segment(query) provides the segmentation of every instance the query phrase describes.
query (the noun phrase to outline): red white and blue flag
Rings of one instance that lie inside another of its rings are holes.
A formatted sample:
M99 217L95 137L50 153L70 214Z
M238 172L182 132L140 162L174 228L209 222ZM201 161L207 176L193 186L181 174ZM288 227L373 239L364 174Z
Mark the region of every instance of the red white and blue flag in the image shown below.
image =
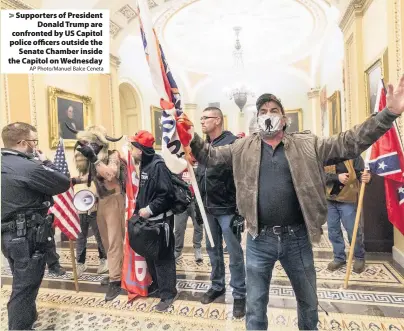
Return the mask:
M149 67L152 81L160 98L160 104L163 109L162 118L162 155L168 167L173 173L180 174L187 166L186 160L184 159L185 153L184 147L188 147L193 137L193 125L182 111L181 104L181 98L178 87L170 70L168 63L153 26L147 0L139 0L138 5L140 29L141 34L146 57Z
M397 126L395 125L387 132L375 143L371 147L369 166L371 172L384 177L386 202L389 221L404 235L404 153ZM382 111L386 106L386 92L382 79L379 85L378 94L375 107L375 112Z
M54 227L58 227L70 240L76 240L81 230L79 217L73 203L74 191L71 186L67 191L53 197L54 201L54 205L50 208L49 213L54 213ZM63 140L61 137L55 155L54 164L62 173L69 177L70 175L66 159Z

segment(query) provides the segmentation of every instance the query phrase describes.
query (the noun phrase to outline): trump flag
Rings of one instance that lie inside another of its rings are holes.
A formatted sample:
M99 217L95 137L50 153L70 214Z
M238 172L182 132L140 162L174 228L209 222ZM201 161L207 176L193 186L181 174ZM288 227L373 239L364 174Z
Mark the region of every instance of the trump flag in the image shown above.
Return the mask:
M138 3L140 30L146 57L149 67L153 84L160 98L160 104L163 109L162 118L162 155L170 171L177 174L182 173L188 165L184 158L185 154L184 147L188 147L193 137L193 126L185 114L181 109L181 97L164 53L154 29L152 23L147 0L139 0Z

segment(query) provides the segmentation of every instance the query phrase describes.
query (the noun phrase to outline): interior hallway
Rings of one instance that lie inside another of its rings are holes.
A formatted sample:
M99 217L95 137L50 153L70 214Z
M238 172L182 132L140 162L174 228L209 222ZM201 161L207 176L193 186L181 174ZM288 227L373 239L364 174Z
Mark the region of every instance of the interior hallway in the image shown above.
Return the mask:
M122 295L113 301L105 304L104 297L106 287L100 286L99 281L105 276L96 274L98 258L94 236L90 241L86 262L89 268L79 281L80 293L75 292L72 276L68 243L63 243L60 249L61 263L68 271L64 277L56 278L46 272L37 300L39 318L34 327L39 330L196 330L245 330L244 320L233 320L232 315L232 295L229 287L226 296L209 305L202 305L199 301L202 295L209 287L210 264L208 256L204 253L204 262L198 264L194 262L192 243L192 226L189 222L182 259L177 262L177 287L180 293L179 298L166 314L154 312L154 307L160 300L152 298L140 298L128 304L126 295ZM361 274L352 274L348 291L341 290L346 268L332 273L326 270L327 264L332 257L332 248L325 232L321 243L314 248L315 262L317 272L318 294L320 305L329 312L329 317L320 309L320 330L404 330L404 270L393 261L390 254L367 254L367 270ZM296 305L292 288L281 266L277 264L273 273L268 314L270 330L297 330ZM7 324L6 303L11 290L11 272L7 267L2 269L2 290L1 323L3 330ZM227 268L227 279L229 275Z

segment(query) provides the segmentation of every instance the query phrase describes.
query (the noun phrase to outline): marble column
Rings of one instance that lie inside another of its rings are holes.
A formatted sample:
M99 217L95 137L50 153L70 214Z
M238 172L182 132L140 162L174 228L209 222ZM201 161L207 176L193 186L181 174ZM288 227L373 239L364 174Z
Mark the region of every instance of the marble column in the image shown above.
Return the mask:
M307 94L310 101L311 108L311 112L312 116L311 115L312 127L312 133L321 136L322 131L321 122L321 114L320 93L320 88L312 88Z

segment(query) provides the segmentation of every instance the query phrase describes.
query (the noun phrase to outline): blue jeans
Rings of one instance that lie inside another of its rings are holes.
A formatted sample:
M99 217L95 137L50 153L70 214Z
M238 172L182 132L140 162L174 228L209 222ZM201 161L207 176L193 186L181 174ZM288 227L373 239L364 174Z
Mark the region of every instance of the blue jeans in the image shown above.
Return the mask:
M236 299L240 299L245 298L246 294L245 273L244 257L242 248L231 228L231 221L234 215L228 215L214 216L208 213L207 216L215 247L213 249L206 234L206 247L212 267L211 278L212 283L211 288L216 291L222 291L225 287L225 269L222 240L222 236L228 248L230 263L229 265L231 277L230 281L230 285L233 289L233 297Z
M351 243L357 208L356 204L352 203L345 203L333 201L327 201L328 205L328 235L333 247L334 259L335 261L342 262L346 261L345 244L341 227L341 221L348 234L349 243ZM358 230L354 253L355 259L363 260L365 257L365 252L362 232L360 226Z
M316 289L316 274L312 249L305 225L292 228L289 232L278 235L269 230L262 230L257 238L253 240L251 235L248 233L246 251L247 279L246 330L267 330L268 326L267 309L269 298L269 291L273 268L276 261L279 260L289 278L295 294L297 302L298 326L300 330L317 330L318 318L318 303Z

